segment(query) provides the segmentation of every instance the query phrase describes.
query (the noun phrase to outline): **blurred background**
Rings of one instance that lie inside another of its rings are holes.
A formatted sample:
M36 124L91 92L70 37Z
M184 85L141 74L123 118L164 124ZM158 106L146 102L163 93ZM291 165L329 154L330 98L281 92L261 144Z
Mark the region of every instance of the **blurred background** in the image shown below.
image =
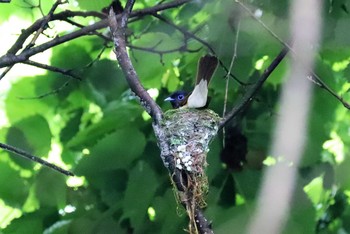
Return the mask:
M31 61L60 68L61 72L41 68L38 64L17 64L12 67L1 66L0 95L0 142L15 146L74 172L77 177L66 177L52 170L5 151L0 151L0 233L181 233L187 226L187 217L181 205L176 202L168 174L161 161L150 118L130 91L116 60L108 28L104 27L83 36L49 48L31 57ZM290 38L288 16L289 0L218 1L202 1L198 0L153 14L141 14L131 18L128 27L129 54L143 85L165 112L171 105L162 100L176 90L192 91L198 59L204 54L215 53L221 62L210 85L211 102L209 107L221 115L236 105L283 48L282 42L288 43ZM210 186L207 200L206 217L213 222L213 228L216 233L243 233L253 213L264 169L285 162L284 158L269 154L272 133L278 116L280 89L288 69L288 55L269 77L248 108L231 122L210 145L207 172ZM309 118L305 153L298 170L298 176L291 212L284 233L350 233L350 152L350 113L340 101L315 83ZM322 34L320 44L310 46L318 48L315 64L315 73L338 95L349 103L350 73L350 3L346 0L324 1ZM111 0L72 0L58 5L41 35L34 41L35 47L105 19ZM5 55L22 33L37 20L48 15L56 1L24 0L12 0L11 3L0 3L0 56ZM140 0L135 3L134 10L142 10L173 1ZM34 47L28 46L33 39L34 32L25 41L19 53ZM116 12L121 11L125 1L113 5ZM270 192L279 193L279 187Z

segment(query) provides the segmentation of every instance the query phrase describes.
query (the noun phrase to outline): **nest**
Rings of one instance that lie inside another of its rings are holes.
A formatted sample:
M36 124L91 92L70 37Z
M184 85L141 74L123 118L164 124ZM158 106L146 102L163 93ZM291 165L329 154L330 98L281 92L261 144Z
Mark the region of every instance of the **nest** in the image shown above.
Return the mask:
M168 110L164 115L163 124L168 142L169 147L175 167L174 173L178 172L181 185L177 184L176 189L177 198L185 207L190 219L190 232L195 234L194 216L195 209L204 207L206 203L204 197L208 191L208 186L207 177L205 173L205 169L207 165L206 158L211 140L216 136L218 129L218 124L221 119L214 111L207 109L201 110L185 108L187 109Z

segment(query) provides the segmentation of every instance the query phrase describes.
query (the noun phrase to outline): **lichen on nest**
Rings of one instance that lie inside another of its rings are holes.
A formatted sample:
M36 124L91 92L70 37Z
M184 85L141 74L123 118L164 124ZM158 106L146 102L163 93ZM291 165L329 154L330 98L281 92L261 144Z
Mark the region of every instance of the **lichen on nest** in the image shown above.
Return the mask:
M176 168L194 173L202 174L206 163L206 155L209 150L208 146L213 137L216 135L218 128L218 124L221 118L213 111L209 109L200 110L184 108L182 109L170 110L164 113L163 126L165 128L170 150L174 158Z
M218 129L218 125L221 119L215 112L209 109L199 110L186 108L182 109L170 110L164 113L162 125L165 131L168 142L169 149L174 161L176 171L179 171L180 178L179 181L173 181L176 186L175 194L178 200L184 205L190 219L189 228L190 233L196 233L195 219L195 211L198 207L202 208L206 206L205 197L208 191L208 181L205 173L206 161L206 156L209 149L209 145L212 139L216 136Z

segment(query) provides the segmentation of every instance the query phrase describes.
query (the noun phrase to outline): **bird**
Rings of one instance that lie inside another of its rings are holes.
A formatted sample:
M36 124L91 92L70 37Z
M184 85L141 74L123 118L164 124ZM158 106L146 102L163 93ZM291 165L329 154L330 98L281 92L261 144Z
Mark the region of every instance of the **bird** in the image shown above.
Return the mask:
M209 55L205 55L199 59L196 78L196 82L195 87L192 92L180 91L176 91L169 96L163 101L169 101L174 109L181 108L194 108L198 109L206 107L208 103L208 86L211 79L216 69L218 64L218 60L216 56Z

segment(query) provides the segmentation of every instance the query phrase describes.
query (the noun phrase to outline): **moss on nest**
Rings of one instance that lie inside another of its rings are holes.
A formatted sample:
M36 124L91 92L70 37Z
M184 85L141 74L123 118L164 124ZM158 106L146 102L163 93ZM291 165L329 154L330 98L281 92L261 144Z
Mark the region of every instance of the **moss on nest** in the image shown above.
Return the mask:
M204 198L208 191L208 184L207 177L205 173L206 161L206 156L209 149L209 144L216 135L218 130L218 124L221 119L214 111L207 109L202 110L183 108L185 109L168 110L164 115L162 126L165 130L171 155L174 157L175 169L181 171L182 179L182 191L176 190L177 197L182 204L186 204L185 206L191 221L190 224L189 230L195 229L194 220L194 214L196 207L204 207L206 204Z
M183 169L190 172L202 174L203 172L203 168L206 164L206 155L209 150L208 146L213 137L216 135L218 128L218 124L221 119L215 112L209 109L200 110L184 108L183 109L170 110L164 113L163 126L165 128L171 153L174 157L176 167L181 170Z

